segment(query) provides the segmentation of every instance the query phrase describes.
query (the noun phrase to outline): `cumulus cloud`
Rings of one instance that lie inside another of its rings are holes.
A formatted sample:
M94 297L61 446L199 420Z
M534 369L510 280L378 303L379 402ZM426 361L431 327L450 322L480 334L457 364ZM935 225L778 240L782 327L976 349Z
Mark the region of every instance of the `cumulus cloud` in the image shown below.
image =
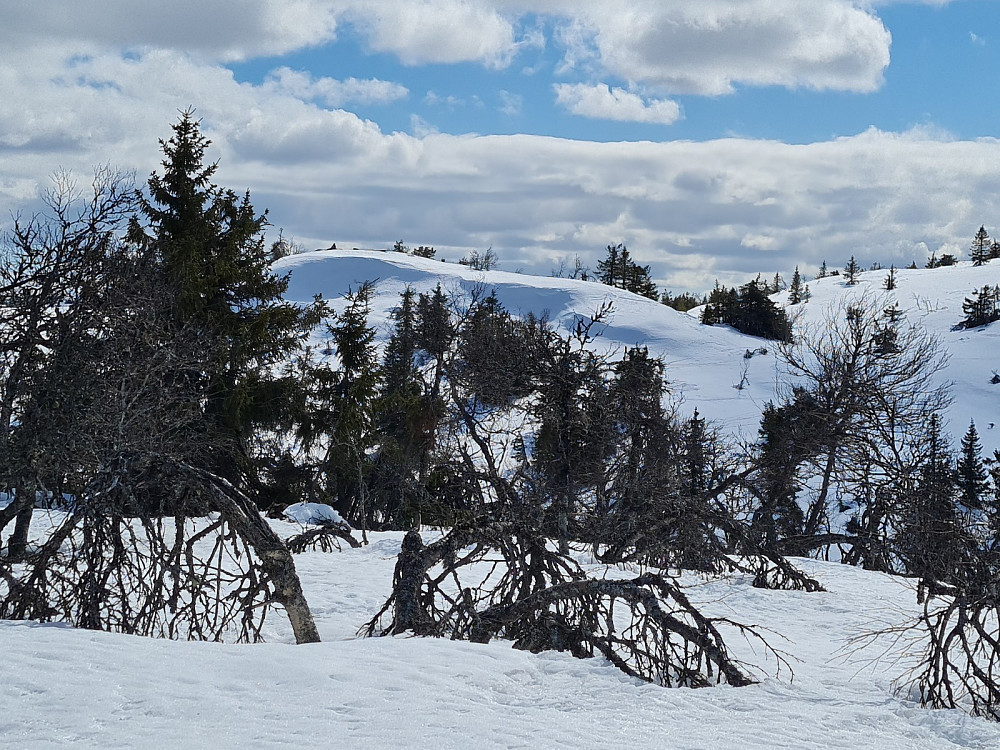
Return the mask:
M345 80L339 80L328 77L315 78L305 71L295 71L285 66L271 72L266 81L265 85L284 91L300 99L321 101L332 107L339 107L348 104L383 104L406 98L409 93L407 88L399 84L378 79L359 79L351 77Z
M765 84L864 91L878 85L888 57L890 37L870 7L847 0L659 0L628 0L613 7L591 0L492 0L246 0L238 14L223 0L181 0L136 12L125 0L80 0L48 14L24 2L6 10L0 30L0 101L18 105L0 108L0 223L37 193L45 175L62 166L83 175L106 161L147 174L159 163L157 144L181 109L195 104L213 143L210 158L221 158L218 180L238 190L249 187L258 208L269 207L271 221L308 245L327 246L333 241L378 247L396 240L434 245L449 258L492 245L507 267L546 272L562 257L578 253L592 265L608 242L624 241L660 281L679 289L707 290L716 276L730 284L755 273L839 263L852 253L865 263L922 261L925 250L966 245L976 227L998 213L989 196L1000 193L1000 141L956 141L927 130L898 134L875 131L806 146L734 138L708 142L596 143L530 136L451 136L414 117L410 133L390 133L340 107L351 102L392 102L407 94L403 87L382 80L332 79L278 67L260 86L240 82L220 62L282 52L328 41L346 24L353 24L373 48L393 53L409 63L471 61L502 67L528 42L539 45L537 27L521 29L529 15L545 16L550 42L564 52L564 74L575 78L555 90L563 105L584 114L666 122L680 114L666 92L724 93L734 86ZM515 111L516 98L492 100Z
M369 0L365 2L344 3L348 14L364 31L372 48L377 51L394 53L405 64L481 62L492 67L507 67L517 47L513 24L489 3L459 0Z
M706 142L596 143L531 136L450 136L416 120L412 134L383 132L376 124L299 96L295 86L240 84L229 71L175 52L155 51L136 56L96 55L0 75L0 97L26 104L0 110L0 154L5 168L0 184L0 218L25 205L25 197L59 166L86 175L93 166L107 161L148 174L159 160L156 138L165 136L178 111L196 101L212 144L211 158L221 158L219 180L236 189L251 188L256 206L269 208L271 221L308 245L352 244L380 247L397 239L437 246L447 258L492 245L507 267L547 273L563 256L578 254L592 265L608 242L625 241L641 262L651 264L657 279L677 289L707 290L716 276L730 284L757 272L788 271L798 263L806 273L825 259L834 266L853 254L862 262L923 262L927 248L964 247L977 227L997 212L990 196L1000 193L1000 178L992 166L1000 161L1000 140L956 141L927 128L900 134L872 130L852 137L805 145L734 138Z
M425 0L245 0L237 10L226 0L187 0L143 6L140 12L127 0L82 0L60 4L59 11L42 13L31 3L17 3L6 10L0 32L0 48L10 52L48 43L90 52L103 46L136 50L171 49L213 60L235 60L279 54L335 40L339 27L352 24L373 50L393 54L407 64L474 62L497 68L507 67L521 49L546 46L546 38L532 19L545 18L554 30L552 42L562 48L565 70L593 67L596 73L672 93L723 94L737 85L770 85L863 91L879 87L889 56L890 36L871 8L853 0L631 0L610 4L602 0Z
M578 84L555 84L556 102L572 113L589 118L642 123L672 124L680 118L680 107L675 101L659 99L645 100L637 94L621 88L613 88L601 83L596 85Z
M105 46L133 49L154 48L179 50L213 59L236 60L259 55L278 54L335 39L338 11L337 3L318 0L244 0L236 7L226 0L176 0L166 3L145 3L140 6L130 0L76 0L56 3L44 8L31 2L6 3L0 28L0 48L8 51L58 41L62 47L91 48Z
M564 37L573 59L595 58L601 69L624 80L640 82L669 93L716 95L730 93L736 85L774 85L869 92L881 86L889 59L890 35L878 18L847 0L740 0L698 0L694 2L631 3L625 9L603 3L584 2L570 18L574 32Z

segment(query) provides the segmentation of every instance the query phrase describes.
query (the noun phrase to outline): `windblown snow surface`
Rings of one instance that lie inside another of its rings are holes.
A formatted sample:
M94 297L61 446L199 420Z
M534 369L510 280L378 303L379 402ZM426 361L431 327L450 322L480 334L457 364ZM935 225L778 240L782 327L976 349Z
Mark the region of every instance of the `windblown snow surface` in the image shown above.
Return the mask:
M791 667L781 667L760 648L730 635L727 642L758 675L760 684L746 688L664 689L628 678L602 659L578 660L562 653L529 654L500 641L485 645L407 637L360 639L355 634L388 596L401 533L375 533L365 548L298 555L296 562L324 642L296 647L280 612L269 617L266 644L234 645L161 641L22 622L0 622L0 747L21 748L530 748L659 748L685 750L831 749L928 750L1000 747L1000 726L956 712L920 709L904 682L916 646L904 640L856 641L867 633L908 622L917 613L911 582L819 560L796 561L829 589L825 594L755 590L741 574L710 578L684 575L692 596L708 613L763 627L772 646L785 653ZM763 403L774 396L777 370L773 352L749 359L748 386L738 391L746 350L767 345L724 328L705 328L689 316L597 284L493 272L481 274L458 266L397 255L329 252L296 256L280 262L278 269L293 272L289 298L308 302L316 292L333 299L362 280L379 279L372 320L383 327L397 294L407 283L422 291L439 282L456 294L485 283L510 310L543 312L563 327L610 297L616 311L604 334L608 344L644 344L666 358L672 388L683 393L682 410L697 409L732 431L752 434ZM975 288L1000 282L1000 266L898 272L900 306L921 318L953 354L944 378L956 381L951 429L960 433L974 415L989 451L997 444L986 424L993 419L1000 386L989 386L992 368L1000 366L994 330L951 332L961 315L961 300ZM814 283L804 315L820 315L824 305L849 291L835 278ZM864 274L861 285L879 289L883 271ZM34 531L41 532L58 511L40 511ZM283 536L299 531L297 523L273 522Z

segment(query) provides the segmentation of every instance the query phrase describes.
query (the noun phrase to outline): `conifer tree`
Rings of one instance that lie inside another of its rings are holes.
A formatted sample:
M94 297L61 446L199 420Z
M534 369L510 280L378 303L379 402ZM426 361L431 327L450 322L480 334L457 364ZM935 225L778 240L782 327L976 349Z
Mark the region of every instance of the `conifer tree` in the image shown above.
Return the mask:
M924 456L914 485L911 489L908 508L904 515L904 523L897 537L897 545L908 572L926 581L954 584L959 581L971 548L971 541L962 523L956 501L956 481L950 454L941 426L940 417L935 413L930 418Z
M791 283L789 287L789 304L796 305L804 301L803 296L803 285L798 266L796 266L793 275Z
M963 303L963 311L966 315L965 319L958 323L958 327L968 329L985 326L1000 319L1000 286L993 286L985 285L982 289L974 292L972 298L966 298Z
M824 278L829 275L827 265L825 259L821 265L816 277L818 279Z
M629 291L655 300L660 297L655 284L651 279L649 266L641 266L633 261L627 248L624 244L620 243L616 245L608 245L606 257L598 262L598 278L602 283Z
M852 255L844 271L847 286L852 286L856 285L858 281L858 276L861 272L861 268L853 255Z
M990 259L991 251L991 240L983 225L973 238L969 253L974 266L980 266L986 263Z
M984 506L983 499L988 488L987 473L982 457L982 449L978 433L973 420L961 442L961 447L956 469L956 480L959 492L959 500L964 508L970 510L981 510Z
M892 291L896 289L896 281L895 270L894 265L891 265L889 273L886 277L883 283L883 288L888 291Z
M139 197L144 226L137 217L130 223L129 240L155 253L165 283L164 292L172 297L172 319L163 321L166 330L184 327L216 342L216 355L196 370L189 368L177 377L197 380L202 393L206 433L213 436L213 447L205 457L206 468L239 485L257 474L248 445L255 424L274 424L282 416L274 412L284 400L275 398L276 390L294 387L292 381L278 382L271 369L299 347L305 330L317 321L316 309L306 313L281 299L289 281L271 273L263 236L266 216L256 214L247 193L241 197L212 183L218 165L204 163L209 140L201 133L200 124L190 109L183 112L170 139L161 143L164 155L162 174L153 173L148 181L149 195Z

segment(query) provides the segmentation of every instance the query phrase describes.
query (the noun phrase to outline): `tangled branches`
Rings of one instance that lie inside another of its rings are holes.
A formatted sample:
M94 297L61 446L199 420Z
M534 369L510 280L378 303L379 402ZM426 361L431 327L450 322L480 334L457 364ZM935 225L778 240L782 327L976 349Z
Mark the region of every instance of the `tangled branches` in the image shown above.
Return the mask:
M324 521L314 528L308 529L286 540L286 545L292 554L300 554L311 549L328 553L342 550L339 539L346 542L353 548L358 548L362 545L353 536L350 528L346 523L334 521Z
M411 631L418 634L486 642L498 637L510 640L516 648L538 652L546 650L566 651L581 659L601 654L626 674L661 685L699 687L721 682L740 687L755 681L729 651L718 628L722 625L759 640L782 661L754 629L728 620L706 617L693 605L676 582L660 574L647 573L625 580L589 578L576 562L552 549L543 538L508 524L488 526L457 528L433 544L425 545L417 531L407 533L395 571L393 593L383 607L361 632L367 635L388 635ZM391 611L391 620L383 626L382 619Z
M157 637L215 640L259 641L265 613L274 602L285 607L298 642L318 641L318 635L287 549L259 515L251 501L219 477L185 464L152 465L122 461L95 476L63 519L21 565L0 562L0 618L66 621L78 627ZM165 514L136 514L137 508L148 508L155 496Z

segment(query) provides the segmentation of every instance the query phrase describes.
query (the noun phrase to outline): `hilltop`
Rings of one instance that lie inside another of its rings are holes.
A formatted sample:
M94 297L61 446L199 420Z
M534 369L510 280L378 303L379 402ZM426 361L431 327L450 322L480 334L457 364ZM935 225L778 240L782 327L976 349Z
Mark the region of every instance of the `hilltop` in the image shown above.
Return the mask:
M501 271L475 271L466 266L392 252L327 250L299 254L279 260L273 270L292 275L286 298L305 304L318 294L335 301L367 280L375 283L370 321L383 336L388 335L388 316L406 285L424 293L439 285L460 302L478 291L493 291L511 313L545 315L566 335L579 317L590 316L605 303L611 303L613 312L600 338L607 349L644 346L666 363L666 376L682 414L698 413L733 434L755 436L764 403L776 399L783 377L774 342L747 336L726 326L701 326L697 309L685 314L639 295L591 281L525 275ZM811 299L805 304L787 305L787 292L772 296L800 326L821 324L831 310L866 295L887 307L896 304L909 321L918 323L938 338L950 358L936 381L952 383L953 402L946 414L947 428L958 437L975 418L987 453L1000 447L1000 386L989 382L1000 366L1000 325L970 330L953 330L962 317L962 301L983 286L1000 284L1000 260L976 267L969 262L934 269L896 270L896 290L888 292L882 288L888 269L861 272L857 286L848 286L840 275L810 280ZM744 354L763 348L768 352L748 359Z

